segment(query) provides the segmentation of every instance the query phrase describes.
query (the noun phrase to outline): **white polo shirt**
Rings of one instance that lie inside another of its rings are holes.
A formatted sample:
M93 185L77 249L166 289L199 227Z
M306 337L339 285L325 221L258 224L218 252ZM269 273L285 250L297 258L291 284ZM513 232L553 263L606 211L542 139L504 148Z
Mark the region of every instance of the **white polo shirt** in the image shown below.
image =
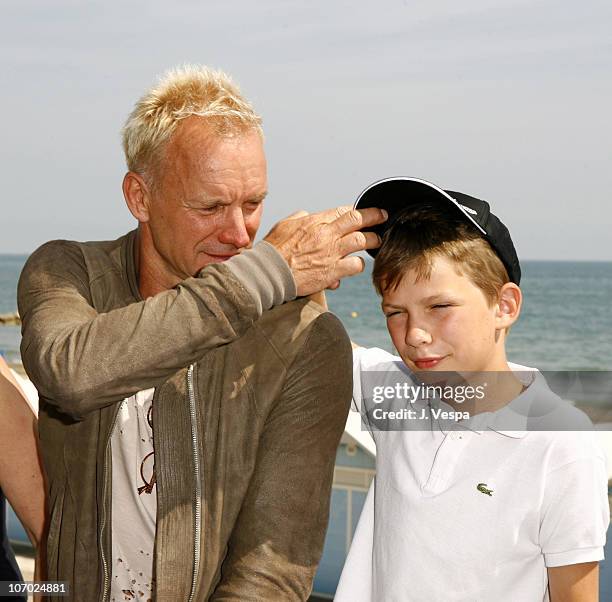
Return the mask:
M431 428L406 431L371 431L377 446L377 470L374 495L368 496L335 597L336 602L383 601L543 601L547 600L547 567L602 560L609 515L605 456L591 432L520 431L518 418L516 431L495 430L509 421L499 419L507 409L473 416L469 429L447 430L448 424L434 421ZM354 404L360 405L362 378L371 371L388 374L388 385L410 376L400 358L379 349L357 349L354 358ZM542 376L534 371L533 381L515 401L519 404L529 401L529 396L545 397L563 417L573 412L576 422L584 421L584 415L551 392Z

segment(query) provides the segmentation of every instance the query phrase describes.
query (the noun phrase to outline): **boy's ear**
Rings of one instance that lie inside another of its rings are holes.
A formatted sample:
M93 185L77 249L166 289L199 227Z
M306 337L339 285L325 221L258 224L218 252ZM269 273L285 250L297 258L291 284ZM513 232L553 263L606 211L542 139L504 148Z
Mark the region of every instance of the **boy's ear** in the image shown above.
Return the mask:
M499 300L497 305L495 321L496 320L496 329L506 329L512 326L519 316L522 303L522 292L517 284L510 282L503 285L499 293Z

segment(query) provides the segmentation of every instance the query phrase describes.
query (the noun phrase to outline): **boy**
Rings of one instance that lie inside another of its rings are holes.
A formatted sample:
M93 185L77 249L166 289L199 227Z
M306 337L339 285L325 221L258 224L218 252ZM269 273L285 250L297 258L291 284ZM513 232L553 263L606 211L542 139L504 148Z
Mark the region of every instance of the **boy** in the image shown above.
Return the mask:
M384 240L374 263L373 281L380 294L389 332L401 359L378 349L356 348L354 356L354 399L377 444L377 475L366 502L336 594L335 602L454 601L594 601L598 599L598 561L602 559L609 514L605 457L595 443L585 416L551 392L540 372L507 364L504 341L521 308L520 267L508 230L483 201L411 178L393 178L372 184L360 197L355 207L375 206L388 210L389 220L374 229Z

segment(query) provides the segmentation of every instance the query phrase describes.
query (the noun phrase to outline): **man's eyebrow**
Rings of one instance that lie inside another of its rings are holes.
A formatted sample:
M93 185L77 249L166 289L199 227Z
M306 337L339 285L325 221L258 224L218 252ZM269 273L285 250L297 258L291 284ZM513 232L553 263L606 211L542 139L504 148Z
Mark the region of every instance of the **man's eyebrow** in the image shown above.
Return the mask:
M200 206L225 205L229 203L219 198L213 197L207 197L203 195L193 197L185 200L185 204L192 206L196 205Z
M266 197L268 193L268 191L266 191L262 193L251 198L248 202L262 202Z
M230 205L231 201L229 202L223 199L215 197L207 197L203 195L188 199L184 202L190 206L197 205L201 206L224 205ZM245 202L258 203L263 201L267 195L269 191L266 191L249 199Z

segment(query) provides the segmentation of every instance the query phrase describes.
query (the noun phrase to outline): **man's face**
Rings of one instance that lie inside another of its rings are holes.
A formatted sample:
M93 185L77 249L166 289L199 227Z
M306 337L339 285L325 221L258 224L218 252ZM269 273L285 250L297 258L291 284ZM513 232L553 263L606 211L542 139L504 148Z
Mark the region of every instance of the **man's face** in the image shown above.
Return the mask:
M408 367L415 371L445 371L452 372L493 370L497 368L499 357L499 348L496 344L496 305L490 307L484 293L466 276L457 274L455 265L447 258L438 256L434 260L430 279L415 280L415 274L412 269L406 273L395 290L386 290L383 295L382 307L387 319L387 326L396 349Z
M201 118L191 117L181 123L166 146L165 155L156 174L156 185L151 192L148 227L152 238L156 262L169 280L177 282L195 275L206 265L224 261L252 245L260 223L264 198L267 191L266 163L261 135L253 130L227 137L219 137Z

